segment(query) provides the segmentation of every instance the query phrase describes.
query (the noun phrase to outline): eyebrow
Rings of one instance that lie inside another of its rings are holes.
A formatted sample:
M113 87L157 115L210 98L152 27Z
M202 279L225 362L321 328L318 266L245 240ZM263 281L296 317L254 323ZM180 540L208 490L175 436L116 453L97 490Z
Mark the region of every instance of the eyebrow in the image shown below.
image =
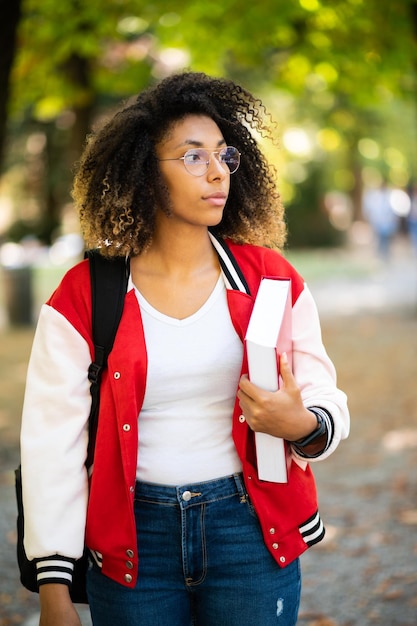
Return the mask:
M178 148L185 146L189 146L204 147L204 143L201 142L197 140L191 139L186 139L186 140L177 146L175 147ZM223 146L221 145L226 145L226 140L223 138L218 141L217 146L218 147Z

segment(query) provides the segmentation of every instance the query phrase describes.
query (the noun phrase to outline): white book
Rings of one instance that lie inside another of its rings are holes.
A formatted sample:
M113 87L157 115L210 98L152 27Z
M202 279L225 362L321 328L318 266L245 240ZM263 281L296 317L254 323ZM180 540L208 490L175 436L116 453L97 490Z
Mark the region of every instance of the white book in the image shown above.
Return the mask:
M279 356L286 351L290 365L292 360L292 324L291 279L275 279L263 278L258 291L245 338L248 359L249 379L258 386L269 391L276 391L279 387ZM274 482L285 483L288 479L286 446L284 440L264 433L256 432L255 437L258 472L259 479Z

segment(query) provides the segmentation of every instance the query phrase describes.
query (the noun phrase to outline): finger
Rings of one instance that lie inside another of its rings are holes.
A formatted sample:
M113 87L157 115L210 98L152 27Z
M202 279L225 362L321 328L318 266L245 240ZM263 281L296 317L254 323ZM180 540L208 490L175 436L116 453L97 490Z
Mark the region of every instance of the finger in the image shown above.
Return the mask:
M239 386L244 388L246 385L246 383L249 383L249 378L247 374L243 374L240 379L239 384Z
M280 375L282 379L283 384L287 387L295 385L295 379L292 372L289 362L287 353L283 352L280 356Z
M243 392L249 397L253 399L257 397L257 395L259 392L259 388L250 381L248 375L244 374L241 378L239 382L239 386L242 391Z

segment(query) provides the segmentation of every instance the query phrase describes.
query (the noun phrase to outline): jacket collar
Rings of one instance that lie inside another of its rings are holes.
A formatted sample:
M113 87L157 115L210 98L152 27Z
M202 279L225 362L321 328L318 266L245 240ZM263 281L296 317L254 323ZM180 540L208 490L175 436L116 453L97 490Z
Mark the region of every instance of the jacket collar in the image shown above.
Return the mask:
M223 239L221 239L209 231L209 235L212 243L218 255L222 274L226 285L229 310L233 325L238 335L244 343L246 333L248 324L254 301L248 284L242 271L236 259Z
M250 290L245 278L233 254L225 242L210 231L209 232L209 236L214 247L218 255L222 273L227 289L236 290L250 295Z

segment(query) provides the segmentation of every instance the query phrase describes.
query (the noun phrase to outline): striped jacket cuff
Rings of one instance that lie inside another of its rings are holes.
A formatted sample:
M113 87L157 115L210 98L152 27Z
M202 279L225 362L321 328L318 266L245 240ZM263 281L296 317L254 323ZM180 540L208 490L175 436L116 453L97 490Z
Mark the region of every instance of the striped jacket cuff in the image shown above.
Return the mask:
M321 541L324 537L325 533L325 529L324 527L318 511L300 526L299 530L306 544L310 547Z
M36 560L37 575L37 581L39 586L46 584L64 584L71 587L72 582L75 560L59 555L55 555Z

